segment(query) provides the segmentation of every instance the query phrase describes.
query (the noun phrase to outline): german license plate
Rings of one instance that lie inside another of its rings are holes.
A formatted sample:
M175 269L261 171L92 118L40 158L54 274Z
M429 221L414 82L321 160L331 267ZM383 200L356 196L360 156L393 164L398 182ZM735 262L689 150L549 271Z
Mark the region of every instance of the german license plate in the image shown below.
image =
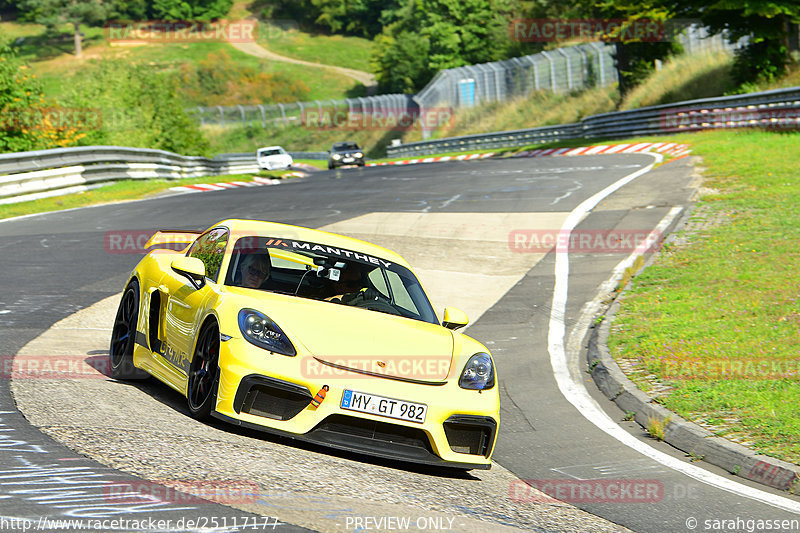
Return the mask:
M349 410L361 412L402 420L420 423L424 423L427 410L426 405L349 390L345 390L342 397L341 408Z
M353 162L354 160L354 158L350 157L345 157L344 159L343 157L343 162Z

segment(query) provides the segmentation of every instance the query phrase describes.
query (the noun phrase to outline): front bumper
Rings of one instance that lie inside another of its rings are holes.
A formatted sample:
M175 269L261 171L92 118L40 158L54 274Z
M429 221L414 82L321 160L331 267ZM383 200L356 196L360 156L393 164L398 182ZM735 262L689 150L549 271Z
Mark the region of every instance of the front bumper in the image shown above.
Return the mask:
M337 159L329 158L329 165L332 166L357 165L362 165L366 162L363 156L359 158L352 155L344 154L340 154L341 158Z
M378 457L424 464L469 469L488 469L497 434L499 415L499 399L497 388L480 392L461 389L453 380L436 385L416 383L365 375L331 368L307 356L288 357L259 350L240 338L223 343L220 358L221 373L215 417L236 424L334 448ZM342 393L346 389L428 405L424 423L411 422L341 408ZM311 401L324 384L329 388L325 399L316 408ZM242 358L233 354L245 354Z

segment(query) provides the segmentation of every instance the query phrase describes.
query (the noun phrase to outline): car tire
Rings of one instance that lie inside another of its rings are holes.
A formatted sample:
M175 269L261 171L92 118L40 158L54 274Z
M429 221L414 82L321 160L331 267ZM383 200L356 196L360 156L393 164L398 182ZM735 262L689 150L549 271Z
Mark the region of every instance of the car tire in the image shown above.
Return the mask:
M358 164L359 167L364 167L365 165L365 163L363 162L361 162L359 163Z
M109 360L110 376L115 379L124 379L128 380L139 379L145 379L149 377L147 373L135 367L133 363L133 353L138 323L139 307L139 282L134 279L127 286L122 296L114 322L109 350Z
M200 420L208 418L216 406L217 393L219 382L219 354L220 342L219 327L216 321L211 319L201 329L188 373L187 390L187 401L189 412L192 417Z
M335 168L335 164L334 166L333 164L329 162L328 165L328 169L331 170Z

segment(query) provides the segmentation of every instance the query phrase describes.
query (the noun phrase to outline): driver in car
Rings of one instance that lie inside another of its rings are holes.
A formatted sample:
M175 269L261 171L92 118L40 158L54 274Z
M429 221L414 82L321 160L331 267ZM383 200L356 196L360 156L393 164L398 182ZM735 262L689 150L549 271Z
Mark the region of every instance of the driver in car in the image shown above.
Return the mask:
M353 295L357 295L361 290L365 288L365 283L362 277L362 273L356 268L350 266L341 271L339 280L331 282L329 296L323 299L339 303L346 303L351 299Z

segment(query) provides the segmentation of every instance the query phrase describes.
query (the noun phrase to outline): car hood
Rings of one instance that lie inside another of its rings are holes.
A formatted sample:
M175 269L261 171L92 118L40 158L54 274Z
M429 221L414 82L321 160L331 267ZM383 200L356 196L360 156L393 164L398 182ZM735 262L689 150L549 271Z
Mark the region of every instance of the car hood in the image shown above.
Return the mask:
M310 356L328 366L403 379L427 382L443 382L449 374L454 352L454 337L452 331L435 324L334 303L290 297L276 297L281 299L281 305L262 305L257 308L268 315L290 338L301 353L300 345L306 349Z

